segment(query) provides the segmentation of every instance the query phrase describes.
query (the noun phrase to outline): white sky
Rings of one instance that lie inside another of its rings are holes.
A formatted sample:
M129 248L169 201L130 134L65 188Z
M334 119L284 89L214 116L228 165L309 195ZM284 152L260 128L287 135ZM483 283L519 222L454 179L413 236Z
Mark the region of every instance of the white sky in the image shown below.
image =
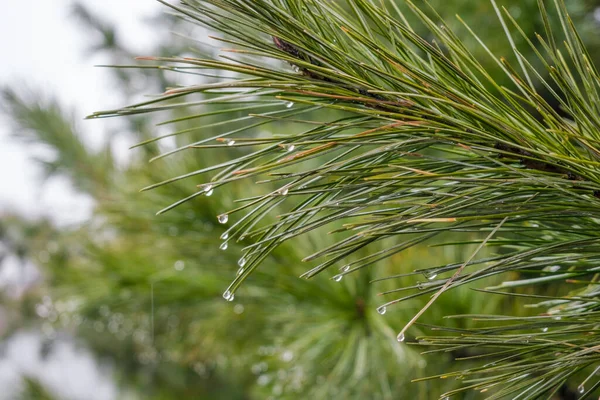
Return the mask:
M18 87L41 89L46 93L58 96L66 106L72 108L84 131L92 133L86 139L92 143L101 143L104 136L103 121L83 121L84 116L94 111L120 105L107 84L108 72L92 65L108 61L96 58L92 59L84 57L86 35L81 26L69 17L71 0L30 0L26 1L6 1L0 14L0 87L8 84ZM44 186L40 186L39 171L28 155L28 149L17 141L10 138L11 131L0 114L0 215L7 210L16 210L32 215L50 215L64 224L82 219L89 213L90 201L73 193L64 181L55 180ZM143 19L157 14L163 6L153 0L83 0L82 2L101 15L115 22L121 36L135 49L146 49L157 33L150 31Z

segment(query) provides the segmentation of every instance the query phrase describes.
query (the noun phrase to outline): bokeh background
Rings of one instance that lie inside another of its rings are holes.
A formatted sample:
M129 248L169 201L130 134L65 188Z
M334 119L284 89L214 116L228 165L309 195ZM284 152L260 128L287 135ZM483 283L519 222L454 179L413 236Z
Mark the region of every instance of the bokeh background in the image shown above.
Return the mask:
M455 362L464 352L421 354L424 349L395 342L396 332L427 300L418 298L379 315L380 292L420 280L426 284L427 277L404 277L392 282L368 283L373 279L464 259L470 248L437 247L434 242L420 245L377 263L363 273L350 275L338 283L323 275L307 282L297 277L310 267L299 260L332 241L327 235L311 234L278 248L230 303L223 300L221 293L244 263L240 250L246 243L229 242L215 216L233 207L236 198L250 197L266 190L250 182L215 191L158 217L155 212L191 193L197 183L183 181L141 194L139 188L226 159L232 154L218 151L207 153L186 152L148 164L150 158L185 143L246 126L248 111L240 110L237 121L221 121L218 115L202 118L210 130L193 130L195 120L175 124L177 130L190 130L183 135L130 150L130 146L174 130L156 123L181 117L177 112L115 120L83 120L90 112L121 106L161 92L165 87L219 77L184 75L169 70L93 68L97 65L133 65L137 55L217 55L219 44L207 37L210 32L173 17L157 2L150 0L33 1L4 4L0 18L0 304L0 399L297 399L310 397L349 399L433 399L459 382L440 380L410 383L414 379L468 366L468 361ZM422 321L458 329L470 324L469 320L443 318L455 314L512 313L526 315L532 312L513 299L482 297L467 287L443 296ZM433 1L434 6L485 61L485 55L452 16L459 13L480 35L496 54L510 57L511 53L489 1ZM575 0L567 2L574 20L594 56L600 54L600 1ZM501 1L529 35L543 30L534 0ZM254 127L249 134L277 134L293 128L280 123ZM566 400L574 394L577 383L557 395ZM411 337L430 330L426 326L416 326ZM478 399L484 395L472 393L463 398Z

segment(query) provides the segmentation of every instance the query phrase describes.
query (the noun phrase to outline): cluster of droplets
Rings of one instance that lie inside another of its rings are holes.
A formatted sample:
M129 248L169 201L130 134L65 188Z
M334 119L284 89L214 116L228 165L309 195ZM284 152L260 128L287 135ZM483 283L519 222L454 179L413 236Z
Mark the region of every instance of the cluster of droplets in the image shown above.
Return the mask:
M237 263L239 267L237 274L238 276L242 275L245 269L244 270L244 265L245 267L247 260L246 261L245 257L241 257L238 261Z
M351 266L347 265L340 268L341 273L336 275L332 278L335 282L340 282L342 279L345 273L349 271Z
M234 293L228 290L227 290L223 293L223 297L226 301L230 301L230 302L234 300Z
M213 186L212 184L207 184L203 186L203 190L204 190L206 196L210 196L212 195L214 191Z

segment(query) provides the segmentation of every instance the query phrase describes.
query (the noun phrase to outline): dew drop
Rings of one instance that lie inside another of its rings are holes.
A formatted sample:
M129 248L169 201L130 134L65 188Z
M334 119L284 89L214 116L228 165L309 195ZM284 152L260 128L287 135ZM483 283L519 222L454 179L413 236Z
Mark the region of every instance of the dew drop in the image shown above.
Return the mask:
M226 214L222 214L217 217L219 223L224 224L228 222L228 215Z
M561 316L558 316L554 317L554 320L560 320L563 318Z
M291 144L292 145L288 145L286 149L288 151L286 152L291 152L295 150L295 145Z
M294 356L293 352L289 350L286 350L282 355L281 357L282 361L287 362L293 361L292 360Z
M348 265L347 265L341 268L342 273L343 272L348 272L350 270L350 266Z
M579 385L577 389L577 391L581 394L583 394L585 391L585 387L583 385Z
M225 240L227 240L229 236L228 232L224 232L220 237L220 239Z
M174 269L178 271L182 271L185 267L185 264L183 260L177 260L174 265Z
M235 296L234 296L233 292L227 301L229 301L229 302L233 301Z
M238 263L238 266L242 268L244 267L246 263L246 259L243 257L239 259L237 265Z
M382 315L384 315L386 313L387 309L385 306L381 306L377 308L377 312Z
M203 188L204 192L208 192L212 191L213 187L213 185L211 184L207 184L203 186Z
M450 397L448 396L446 396L441 399L443 400L450 400Z
M233 146L235 144L235 140L231 139L228 139L226 142L228 146Z
M333 277L333 279L334 281L339 282L342 280L343 276L340 274Z
M239 276L244 272L244 268L239 268L238 272L237 273L238 277Z
M230 301L230 300L233 296L233 294L228 290L226 290L223 294L223 298L228 301Z
M299 72L300 70L300 69L297 65L293 65L293 67L292 67L294 71L295 72Z
M562 268L561 267L560 265L552 265L554 266L550 266L543 268L544 273L545 272L549 272L553 273L558 271Z
M546 332L548 331L548 327L544 327L540 330L545 333Z
M397 337L397 341L399 342L403 342L405 341L405 337L404 333L399 333Z
M287 187L283 187L278 190L278 193L283 196L287 195L289 191L289 188Z
M241 304L236 304L234 307L234 313L240 315L238 314L242 314L244 311L244 306Z
M290 101L291 102L286 103L286 108L291 108L294 104L294 103Z
M208 196L211 196L213 194L214 190L212 189L209 190L205 192L207 193L204 195Z
M437 276L437 271L427 271L422 275L424 275L426 279L430 280L434 280Z

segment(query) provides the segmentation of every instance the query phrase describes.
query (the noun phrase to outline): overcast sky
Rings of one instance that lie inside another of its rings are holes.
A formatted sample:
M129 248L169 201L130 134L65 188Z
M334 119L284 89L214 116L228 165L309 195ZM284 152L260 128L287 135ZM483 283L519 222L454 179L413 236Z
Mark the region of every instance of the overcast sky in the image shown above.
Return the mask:
M83 117L93 111L118 105L110 92L106 80L108 72L92 66L107 60L86 58L84 52L86 47L84 30L69 16L72 0L30 0L26 1L9 1L4 4L0 16L0 86L11 85L17 87L41 89L47 94L59 97L66 106L73 109L76 117L86 132L91 133L87 139L98 144L105 137L102 121L83 121ZM64 182L56 181L44 186L39 186L39 170L27 155L27 148L9 137L12 132L0 115L0 211L17 210L31 215L50 214L63 223L69 223L85 217L89 211L90 202L74 194ZM153 0L81 0L104 17L115 22L119 33L132 48L144 50L157 33L150 30L143 20L158 13L163 6Z

